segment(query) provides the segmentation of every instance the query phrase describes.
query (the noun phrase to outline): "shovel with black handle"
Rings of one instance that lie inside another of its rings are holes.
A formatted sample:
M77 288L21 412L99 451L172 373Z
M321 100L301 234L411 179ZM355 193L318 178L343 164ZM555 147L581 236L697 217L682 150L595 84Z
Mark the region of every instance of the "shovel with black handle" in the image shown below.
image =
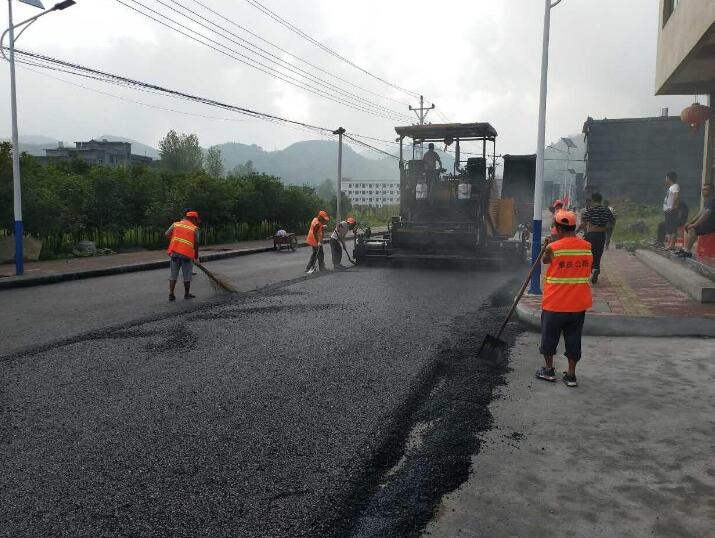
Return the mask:
M548 243L544 243L536 260L532 265L525 280L513 302L495 337L487 333L477 354L481 358L496 362L501 362L507 346L506 342L501 340L502 333L514 312L529 283L536 268L540 264L545 252Z

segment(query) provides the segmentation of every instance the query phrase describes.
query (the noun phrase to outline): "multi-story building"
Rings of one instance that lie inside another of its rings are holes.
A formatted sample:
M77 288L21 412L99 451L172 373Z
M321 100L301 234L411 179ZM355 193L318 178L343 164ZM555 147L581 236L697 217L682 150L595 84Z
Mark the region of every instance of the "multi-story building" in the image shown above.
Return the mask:
M715 92L715 0L660 0L660 12L655 85L656 95L708 95L708 104L714 105L712 97ZM709 182L713 176L713 154L715 150L715 121L710 120L706 123L702 169L702 182Z
M678 173L684 199L693 207L697 204L700 196L700 182L703 148L703 132L695 133L676 116L668 116L665 109L662 117L607 119L596 120L589 117L582 128L586 139L586 162L585 195L598 191L607 199L625 199L658 206L664 195L664 176L670 170Z
M45 150L47 162L60 161L66 161L74 159L80 159L92 165L100 165L110 167L126 167L136 164L150 164L153 160L149 157L131 154L131 143L125 142L112 142L104 139L100 141L92 140L85 142L75 142L75 147L66 147L60 142L57 148Z
M350 199L353 206L359 206L380 207L392 205L399 205L400 201L400 185L399 180L383 180L361 179L343 178L342 183L342 189L346 196Z

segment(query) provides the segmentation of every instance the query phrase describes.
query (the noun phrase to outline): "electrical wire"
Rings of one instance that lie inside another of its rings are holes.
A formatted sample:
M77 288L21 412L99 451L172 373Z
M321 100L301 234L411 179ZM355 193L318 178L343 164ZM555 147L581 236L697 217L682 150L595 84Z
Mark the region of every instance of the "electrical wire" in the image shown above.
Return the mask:
M248 4L257 9L272 19L311 43L322 50L365 74L401 92L416 98L420 96L419 92L412 91L391 82L380 76L375 74L360 66L309 35L256 0L245 0Z
M264 43L273 47L284 54L309 66L314 69L345 83L349 84L360 90L380 98L391 101L407 108L408 104L402 101L380 93L376 92L353 83L294 54L282 47L266 39L242 25L211 8L199 0L191 0L206 10ZM177 0L174 3L181 5Z
M332 91L342 94L342 98L354 99L365 106L375 107L382 112L399 116L408 117L399 112L375 103L315 75L252 43L226 28L210 20L176 0L172 3L194 16L188 15L180 11L173 6L161 0L154 0L173 12L235 44L247 51L269 62L276 64L278 68L286 70L293 74L309 79L311 83L317 83L321 89L328 86ZM158 15L162 15L136 0L131 0ZM167 18L163 16L177 24L182 24ZM207 22L209 26L201 21ZM200 21L194 17L199 17Z
M144 82L90 68L43 55L15 48L16 62L26 65L66 73L120 86L177 98L227 110L251 117L325 136L333 136L333 129L319 126L287 118L217 101L209 98L198 96L167 88L151 83ZM343 135L348 139L360 146L380 154L396 158L396 156L349 135ZM172 109L166 109L92 89L82 85L71 83L77 86L145 106L162 109L167 111L183 113ZM205 116L210 119L230 119ZM357 137L362 135L350 133Z
M165 16L146 6L137 0L127 0L135 3L165 19L169 20L179 28L173 26L148 13L128 4L123 0L114 0L126 7L176 32L213 50L277 79L335 102L369 114L387 119L395 120L394 115L373 110L337 97L322 90L278 71L271 67L206 36L170 18ZM192 32L206 40L205 42L188 32ZM230 52L217 48L222 47ZM210 44L215 43L218 47Z

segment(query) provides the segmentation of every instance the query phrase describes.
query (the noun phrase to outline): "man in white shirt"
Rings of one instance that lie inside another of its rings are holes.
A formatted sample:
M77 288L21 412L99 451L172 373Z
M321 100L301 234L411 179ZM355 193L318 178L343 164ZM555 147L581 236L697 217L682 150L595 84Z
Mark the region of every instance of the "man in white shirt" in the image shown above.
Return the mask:
M665 184L668 189L662 207L664 215L664 222L658 225L657 242L661 244L665 243L668 248L674 249L677 232L678 209L680 204L680 187L678 183L678 176L676 172L672 171L666 173Z
M438 161L441 169L442 166L441 159L438 153L435 151L433 143L429 143L428 147L428 151L424 153L423 157L423 161L425 165L425 171L431 171L435 170Z
M342 258L342 253L343 249L348 250L345 246L345 238L349 230L350 231L354 231L357 223L355 219L349 216L345 221L338 223L331 235L329 241L331 249L332 260L334 268L339 270L346 268L341 264Z

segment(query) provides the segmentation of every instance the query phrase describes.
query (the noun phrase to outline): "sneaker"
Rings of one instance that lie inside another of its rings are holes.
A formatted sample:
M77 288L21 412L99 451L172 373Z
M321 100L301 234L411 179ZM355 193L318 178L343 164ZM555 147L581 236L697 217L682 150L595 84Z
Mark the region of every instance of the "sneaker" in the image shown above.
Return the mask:
M321 272L325 271L329 271L329 270L326 266L323 266L319 267L319 269Z
M187 299L185 300L196 298L196 296L190 293L188 293L184 295L184 299Z
M575 375L570 375L566 372L564 372L562 379L565 385L569 387L576 387L578 386L577 379Z
M339 270L347 269L345 268L347 267L341 264L336 264L335 266L334 264L334 269Z
M307 274L311 274L316 271L315 267L312 267L304 272Z
M176 300L176 296L174 294L170 294L169 297L169 301L174 301Z
M540 367L535 374L537 378L548 381L553 382L556 380L556 377L554 368Z
M676 253L676 256L683 258L692 258L692 253L688 251L682 249Z

